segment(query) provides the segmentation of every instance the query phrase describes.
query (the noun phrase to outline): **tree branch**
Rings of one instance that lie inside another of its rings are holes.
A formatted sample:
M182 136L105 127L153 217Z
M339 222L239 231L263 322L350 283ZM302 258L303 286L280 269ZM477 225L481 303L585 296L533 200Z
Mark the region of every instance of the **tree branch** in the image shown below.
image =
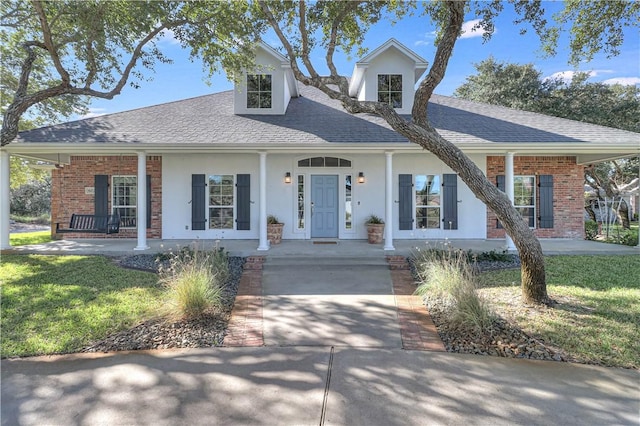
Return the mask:
M428 102L436 87L443 79L454 47L461 30L464 19L464 12L467 2L451 0L446 2L446 6L448 11L448 20L441 40L438 44L433 63L428 74L416 90L412 112L413 121L417 124L423 127L428 127L427 112Z
M51 31L46 15L43 8L42 2L38 0L33 0L33 5L39 19L45 45L56 69L62 80L63 84L68 85L70 84L70 78L69 74L63 66L60 59L58 52L53 42Z
M312 78L316 78L319 76L309 58L309 45L308 32L306 26L306 4L304 0L301 0L299 4L299 13L300 17L299 22L299 30L301 35L302 45L301 58L311 77Z

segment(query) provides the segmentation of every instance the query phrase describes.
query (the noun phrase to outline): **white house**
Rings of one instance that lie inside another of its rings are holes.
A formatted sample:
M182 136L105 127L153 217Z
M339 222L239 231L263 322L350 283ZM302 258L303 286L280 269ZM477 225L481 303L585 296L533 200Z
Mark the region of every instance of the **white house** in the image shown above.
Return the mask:
M121 219L119 234L101 235L105 238L137 238L136 249L146 249L148 239L252 239L262 251L269 249L265 218L271 213L285 223L283 239L366 239L365 218L373 213L386 220L384 249L394 250L394 239L478 239L505 238L498 221L451 170L433 155L394 132L381 118L367 114L351 115L318 90L295 82L288 60L266 44L257 46L256 68L245 73L235 90L22 132L16 141L2 149L2 208L8 211L8 155L16 155L57 163L52 176L52 222L68 223L72 213L104 215L116 211ZM500 188L513 188L513 202L540 238L583 238L583 166L594 162L638 154L640 134L448 97L433 95L428 116L440 133L461 148ZM427 68L426 61L393 38L356 63L350 82L350 95L357 99L390 102L402 115L411 111L415 85ZM3 214L0 235L2 248L8 247L8 214ZM96 238L97 234L67 233L63 238Z

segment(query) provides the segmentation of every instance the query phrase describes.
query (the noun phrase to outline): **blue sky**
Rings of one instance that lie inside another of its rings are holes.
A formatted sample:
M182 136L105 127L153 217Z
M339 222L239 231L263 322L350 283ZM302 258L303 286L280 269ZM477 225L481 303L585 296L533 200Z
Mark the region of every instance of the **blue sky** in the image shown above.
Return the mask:
M569 77L577 70L568 64L568 36L564 32L556 57L542 58L539 41L532 29L525 35L519 35L520 26L513 24L515 15L510 5L506 5L503 14L496 19L496 31L491 40L483 44L481 33L468 31L458 41L444 79L435 92L439 94L449 95L476 71L472 65L485 59L492 55L496 60L514 63L533 63L545 76L562 75ZM205 81L206 74L199 61L190 62L188 52L183 49L169 35L158 43L165 54L174 60L174 64L158 64L152 81L143 82L138 90L128 86L113 100L93 100L87 117L117 112L184 99L231 89L233 85L221 74L209 79L209 86ZM599 54L590 62L580 64L578 71L589 71L592 75L590 81L625 81L632 84L640 84L640 41L637 29L627 29L620 56L606 58L604 54ZM393 27L387 22L381 22L371 29L365 40L365 48L374 49L392 36L431 63L435 51L433 29L428 18L415 16L404 19ZM343 55L336 55L336 64L341 75L351 75L356 58L347 58ZM545 7L550 15L561 8L562 4L558 2L546 2ZM274 47L278 45L276 37L271 33L264 36L264 41ZM465 24L469 30L473 25L473 16L469 15ZM323 54L319 52L315 60L324 62Z

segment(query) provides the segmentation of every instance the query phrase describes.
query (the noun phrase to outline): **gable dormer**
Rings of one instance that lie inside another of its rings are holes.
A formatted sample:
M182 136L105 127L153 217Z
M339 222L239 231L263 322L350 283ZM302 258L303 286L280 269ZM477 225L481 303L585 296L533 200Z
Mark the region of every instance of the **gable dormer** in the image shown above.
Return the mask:
M283 115L286 110L291 97L299 97L297 84L288 59L262 41L256 48L255 62L256 66L253 70L245 70L239 82L234 85L234 114Z
M407 114L411 113L415 91L415 85L427 68L428 62L396 40L392 38L356 63L349 86L349 95L362 101L374 101L389 102L401 114Z

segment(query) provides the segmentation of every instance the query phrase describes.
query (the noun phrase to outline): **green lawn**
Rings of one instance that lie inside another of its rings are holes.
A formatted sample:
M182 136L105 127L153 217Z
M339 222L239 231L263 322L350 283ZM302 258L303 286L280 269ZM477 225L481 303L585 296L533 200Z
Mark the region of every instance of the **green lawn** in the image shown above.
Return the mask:
M19 246L46 243L52 241L51 235L51 231L39 231L35 232L16 233L10 234L10 244L13 246Z
M524 331L558 347L575 356L583 362L630 368L640 368L640 256L546 256L547 285L550 297L560 302L552 308L521 313L515 320ZM500 300L505 293L519 294L520 270L515 270L486 272L480 277L481 291L489 300Z
M108 258L96 256L3 255L0 264L1 300L1 356L5 357L74 352L96 340L103 338L111 333L128 327L152 315L157 307L160 291L155 274L123 269L117 266Z

